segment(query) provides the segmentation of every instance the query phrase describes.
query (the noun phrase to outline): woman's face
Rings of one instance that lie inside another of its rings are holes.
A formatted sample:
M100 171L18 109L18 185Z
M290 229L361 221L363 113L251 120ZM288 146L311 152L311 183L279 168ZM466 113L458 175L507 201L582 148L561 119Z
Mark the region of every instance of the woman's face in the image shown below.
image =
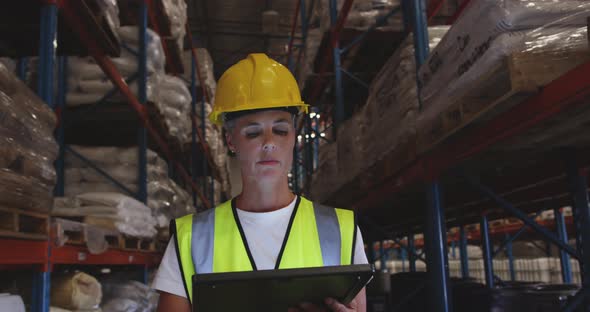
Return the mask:
M268 110L260 112L246 115L235 120L235 126L226 137L229 147L237 153L237 158L240 164L243 178L260 182L265 181L277 181L286 177L291 168L295 141L295 132L292 115L287 112L276 110Z

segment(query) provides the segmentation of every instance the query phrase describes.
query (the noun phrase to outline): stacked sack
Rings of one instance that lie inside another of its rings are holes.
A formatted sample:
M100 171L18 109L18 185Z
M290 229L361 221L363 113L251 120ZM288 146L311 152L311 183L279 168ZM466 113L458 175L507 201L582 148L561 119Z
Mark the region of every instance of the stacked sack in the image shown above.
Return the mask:
M363 173L362 189L377 178L370 175L374 172L367 169L385 158L390 159L387 170L396 171L413 160L416 154L416 120L419 109L415 58L413 42L413 37L410 33L406 39L389 59L371 83L369 94L366 105L358 112L340 126L338 130L337 142L322 146L320 153L320 168L313 178L312 197L316 200L321 201L326 200L341 187L347 183L351 183ZM434 48L449 29L445 26L429 27L430 49Z
M409 34L397 50L388 60L384 66L371 83L369 90L369 95L366 105L360 115L365 114L366 120L370 120L370 128L367 132L367 137L363 138L366 163L373 164L387 157L391 159L390 163L396 166L390 169L394 171L407 164L415 158L416 152L416 119L420 110L417 82L416 65L413 35ZM429 41L429 49L434 49L449 30L448 26L428 27ZM380 140L370 139L380 137Z
M84 224L94 225L99 227L118 231L123 234L134 237L152 238L157 234L156 225L156 220L152 215L152 210L142 203L128 196L119 193L97 192L92 193L86 193L75 196L73 200L60 202L76 203L75 205L64 207L56 205L53 212L54 215L69 215L84 216Z
M201 101L197 101L196 110L196 126L202 130L202 120L205 119L205 139L210 149L214 164L219 171L222 180L220 185L217 189L221 189L222 192L228 194L230 189L229 178L229 173L227 159L227 148L224 144L222 133L218 128L209 121L208 117L212 110L211 104L214 100L216 89L216 83L214 75L213 61L208 51L202 48L198 48L194 50L197 58L199 77L196 72L197 86L200 87L201 83L198 79L200 77L210 100L209 102L205 102L203 107ZM185 67L184 77L187 81L191 81L191 69L192 55L191 51L185 51L183 62ZM189 136L192 135L192 129L190 129ZM200 140L197 136L197 142Z
M569 66L584 62L584 57L577 57L587 52L587 17L590 13L590 2L582 0L565 0L561 1L541 0L479 0L471 2L438 46L431 52L429 57L419 70L419 78L422 86L421 95L424 111L420 117L419 124L426 126L443 113L452 104L478 86L480 79L496 68L502 65L507 55L517 52L525 54L543 53L543 61L533 65L542 77L526 77L532 82L536 83L543 77L553 79L566 72L559 72L555 69L568 71L571 67L563 65L563 60L567 60Z
M195 69L199 71L195 73L196 85L200 88L201 84L200 77L205 87L210 102L213 103L216 89L216 81L214 75L213 59L207 49L203 48L196 48L194 49L197 60L198 68ZM184 52L183 56L184 72L183 76L187 82L192 80L192 52L189 50Z
M191 123L190 119L191 103L191 95L185 84L178 78L165 74L165 57L159 35L148 29L146 46L147 58L147 71L148 75L146 88L147 98L153 104L159 116L163 121L169 136L177 140L180 145L190 141ZM110 91L115 87L92 58L86 58L70 57L68 69L69 75L66 102L68 106L77 106L94 104L103 98ZM111 59L113 63L123 78L128 79L137 74L138 66L138 60L132 51L137 51L139 47L138 36L138 28L134 26L125 26L117 29L124 48L121 53L121 57ZM132 92L136 95L138 94L138 85L136 79L129 85ZM118 93L109 101L124 101L122 95Z
M136 281L127 281L123 282L113 279L102 281L104 288L104 297L103 302L101 305L103 311L108 312L149 312L156 311L159 298L158 292L144 284Z
M66 96L66 104L69 106L75 106L93 104L102 99L107 92L111 91L115 87L102 70L95 62L93 58L68 57L68 92ZM156 90L152 87L156 85L157 76L164 75L165 57L160 39L156 33L148 28L146 45L148 82L147 91L147 96L149 100L154 101L157 99ZM125 48L121 52L121 56L116 58L111 58L111 60L123 78L128 79L138 72L138 61L136 56ZM121 44L134 51L138 51L139 45L138 27L132 26L124 26L117 30L121 40ZM137 94L137 80L129 85L133 93ZM117 95L114 99L122 100L121 95Z
M352 28L360 30L366 30L376 24L377 20L387 15L393 9L401 5L401 0L355 0L350 10L345 23L345 28ZM316 16L319 18L320 29L324 32L329 29L331 25L329 0L321 0L317 6ZM381 27L399 31L403 30L403 20L402 16L399 12L388 18ZM337 4L338 11L339 13L345 0L338 0Z
M4 65L0 64L0 143L0 197L0 205L6 207L42 211L49 211L52 204L52 193L56 180L56 175L53 165L59 149L53 137L53 132L56 125L56 117L49 107L40 99L23 83L14 76Z
M165 15L167 16L170 23L171 39L175 41L178 46L179 50L182 51L184 47L184 38L186 33L187 13L187 5L185 0L161 0Z
M156 219L158 227L167 227L171 218L184 215L193 212L190 195L173 181L168 178L168 164L153 151L148 150L147 157L148 206ZM92 147L71 146L72 149L94 163L101 169L134 193L138 192L138 148ZM66 165L65 194L70 197L90 192L123 192L120 189L82 161L70 153L66 153L65 163Z
M101 311L99 307L102 297L102 288L100 283L92 276L79 271L74 273L58 274L52 274L51 287L51 302L52 306L49 311L54 312L81 311L92 312L97 312Z

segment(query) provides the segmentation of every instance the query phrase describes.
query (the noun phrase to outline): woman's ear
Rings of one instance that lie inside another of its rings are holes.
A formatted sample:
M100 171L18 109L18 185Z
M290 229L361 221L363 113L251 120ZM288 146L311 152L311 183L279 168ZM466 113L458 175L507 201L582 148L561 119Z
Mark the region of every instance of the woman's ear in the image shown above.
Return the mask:
M224 128L224 132L226 143L231 153L235 154L236 150L236 148L234 144L233 143L232 135L231 134L228 130Z

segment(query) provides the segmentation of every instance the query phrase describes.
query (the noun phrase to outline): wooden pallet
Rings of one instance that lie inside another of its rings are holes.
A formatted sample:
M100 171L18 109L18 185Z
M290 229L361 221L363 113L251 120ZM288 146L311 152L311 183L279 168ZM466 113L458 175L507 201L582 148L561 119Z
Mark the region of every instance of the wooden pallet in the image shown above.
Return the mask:
M0 237L5 237L43 240L48 238L49 232L49 216L46 214L35 212L27 211L19 209L0 207Z
M423 153L431 149L470 124L487 120L521 102L537 92L544 86L577 66L590 60L590 51L566 51L559 53L535 53L517 52L505 57L503 61L494 67L472 84L471 89L457 99L446 109L424 125L419 126L418 139L418 152Z
M82 222L84 217L61 216L59 217L65 220L57 220L54 223L56 233L63 233L67 238L66 244L77 245L86 245L89 239L88 235L96 235L94 232L85 230L85 227L93 227L100 228L100 231L108 245L109 248L116 249L139 251L152 251L156 250L155 241L154 239L131 237L122 234L116 230L93 225L85 224Z
M154 239L150 239L133 237L129 237L124 235L119 235L119 248L124 250L143 251L156 251L156 243Z
M60 216L59 218L64 220L56 220L53 224L55 233L63 233L67 238L66 244L77 245L86 245L88 241L88 231L84 230L84 226L93 226L91 225L85 225L82 223L83 217ZM120 234L118 231L105 229L101 229L101 233L103 234L105 240L110 248L119 248L120 245L119 240ZM68 224L76 224L80 226L68 226ZM90 235L95 235L92 231Z

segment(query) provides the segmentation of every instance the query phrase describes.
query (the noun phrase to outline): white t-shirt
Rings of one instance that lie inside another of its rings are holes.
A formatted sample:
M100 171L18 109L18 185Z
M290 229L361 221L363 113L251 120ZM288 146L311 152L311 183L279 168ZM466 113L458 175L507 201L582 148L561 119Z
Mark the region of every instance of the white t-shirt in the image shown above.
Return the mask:
M243 229L248 245L257 268L260 270L267 270L274 269L286 232L291 215L294 209L297 198L297 196L288 206L274 211L261 213L259 212L250 212L237 209L238 217ZM174 241L172 236L167 247L152 286L155 289L176 295L186 297L186 295L176 253ZM364 249L364 245L360 230L357 229L357 233L354 260L354 264L366 264L368 261Z

